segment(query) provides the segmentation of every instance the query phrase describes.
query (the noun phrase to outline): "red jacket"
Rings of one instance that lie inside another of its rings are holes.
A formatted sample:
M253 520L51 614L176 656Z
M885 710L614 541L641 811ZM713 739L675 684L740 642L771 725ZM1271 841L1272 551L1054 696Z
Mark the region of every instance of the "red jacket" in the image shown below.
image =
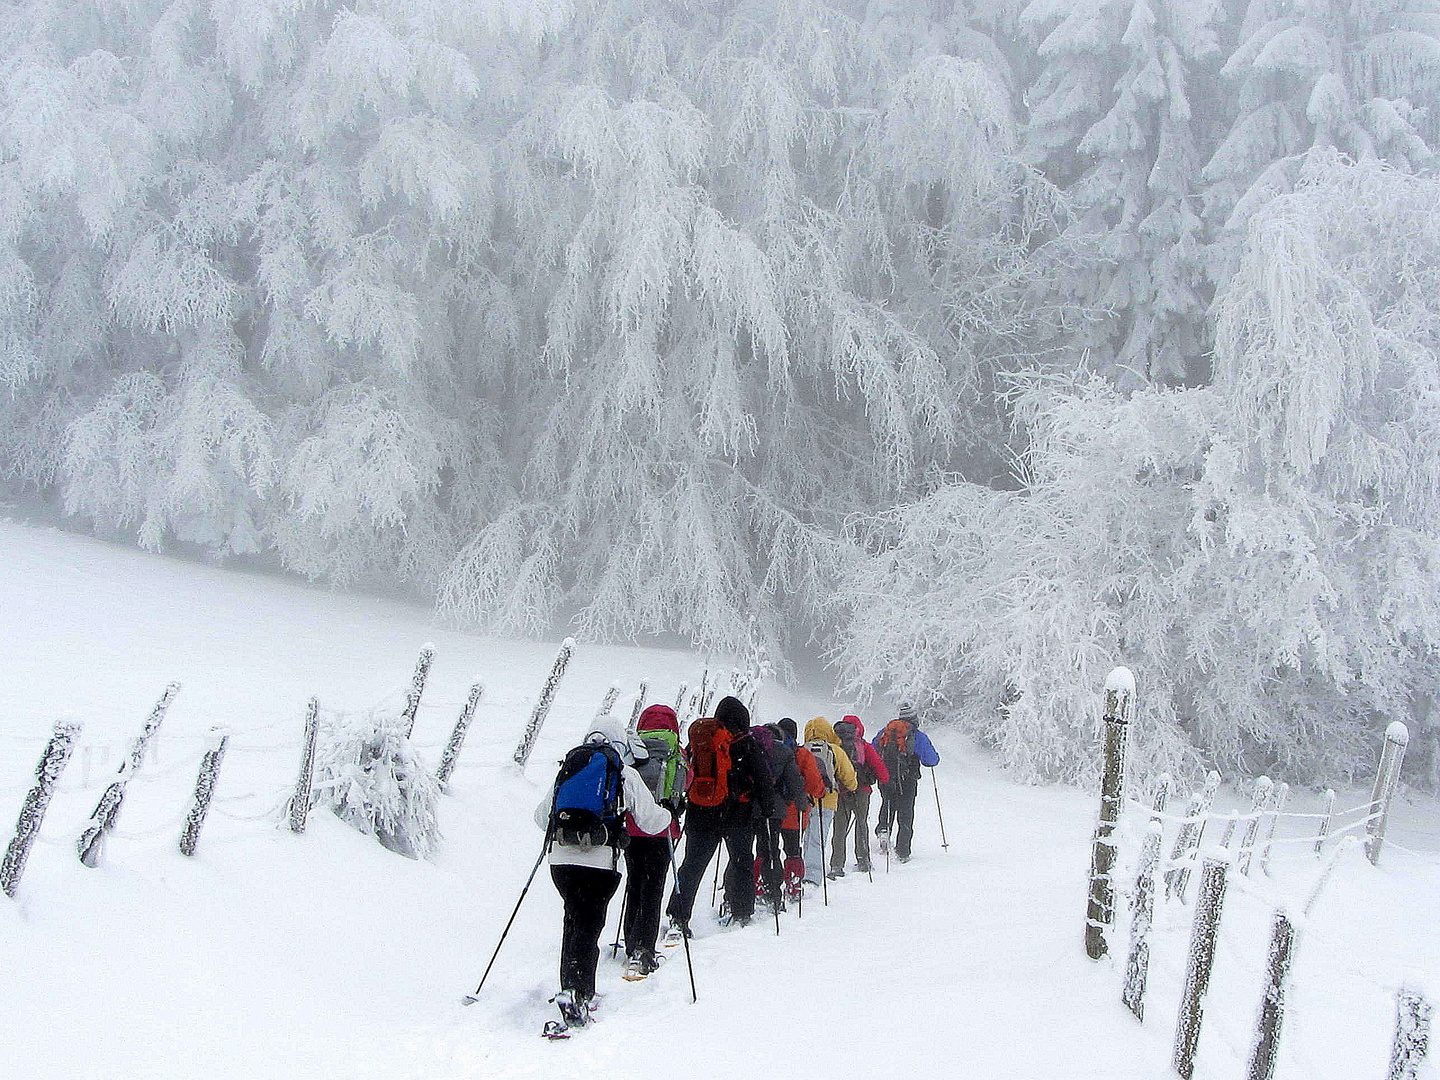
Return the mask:
M864 763L874 770L877 778L877 783L884 784L888 783L890 779L889 773L878 752L865 738L865 729L858 716L847 715L842 718L851 722L856 726L857 742L857 747L864 756ZM859 789L867 792L872 790L868 785Z

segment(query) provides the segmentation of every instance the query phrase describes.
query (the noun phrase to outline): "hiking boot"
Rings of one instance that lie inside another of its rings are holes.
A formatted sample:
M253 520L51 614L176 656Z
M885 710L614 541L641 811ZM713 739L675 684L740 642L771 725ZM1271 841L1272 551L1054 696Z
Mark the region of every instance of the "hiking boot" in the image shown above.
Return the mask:
M860 863L857 863L856 868L857 872L867 874L871 872L871 866L869 862L864 862Z
M842 868L831 868L826 876L831 880L835 880L846 876L846 871Z
M897 855L897 861L903 864L911 861L912 856L909 854L904 854L902 855Z
M883 855L889 852L890 848L889 836L888 831L877 829L875 834L878 848L881 854Z
M687 924L682 921L672 917L663 939L663 948L672 948L681 945L685 939L692 936Z
M628 981L637 981L643 979L656 970L659 965L659 958L651 951L647 949L641 949L627 956L622 969L622 978Z
M571 989L563 989L550 1000L558 1006L564 1024L571 1028L583 1026L591 1022L591 1015L592 1008L589 997Z

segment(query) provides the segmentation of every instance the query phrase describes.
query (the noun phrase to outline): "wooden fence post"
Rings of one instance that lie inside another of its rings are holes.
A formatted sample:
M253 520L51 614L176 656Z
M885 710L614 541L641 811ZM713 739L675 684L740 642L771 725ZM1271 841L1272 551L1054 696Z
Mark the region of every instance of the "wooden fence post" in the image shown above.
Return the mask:
M1249 1068L1248 1080L1271 1080L1278 1052L1279 1039L1284 1015L1286 987L1295 945L1295 929L1286 913L1277 910L1274 917L1267 969L1267 980L1259 1017L1256 1041Z
M1270 871L1269 865L1272 847L1274 842L1279 820L1288 805L1290 785L1283 781L1276 789L1271 801L1271 811L1268 817L1268 826L1260 857L1260 868L1265 875L1269 876Z
M1274 792L1274 783L1266 776L1261 776L1256 779L1252 805L1241 844L1239 855L1238 868L1241 873L1249 876L1263 818L1271 803Z
M637 730L638 720L648 698L649 684L647 679L641 679L633 705L626 731L633 734Z
M403 714L405 738L411 738L416 720L420 700L424 690L434 655L434 646L428 643L422 647L412 679L412 684L407 694L406 703Z
M1105 747L1100 810L1094 836L1085 937L1087 956L1097 960L1109 952L1103 930L1114 921L1114 891L1111 876L1116 854L1112 836L1123 798L1123 775L1128 726L1135 689L1134 676L1125 667L1116 667L1106 679L1104 694Z
M533 710L522 738L513 756L514 763L523 770L552 704L556 692L570 660L575 644L573 639L567 637L562 643L549 675Z
M441 790L445 790L472 720L484 691L483 684L476 682L471 687L465 704L442 754L442 758L436 773L436 780Z
M1152 923L1157 870L1163 838L1163 824L1160 818L1167 803L1171 778L1163 774L1158 780L1153 805L1154 815L1149 822L1142 849L1132 902L1131 943L1121 1000L1138 1020L1144 1020L1144 1004L1150 949L1148 938Z
M148 747L180 687L179 682L171 682L164 690L161 697L152 708L141 734L134 741L129 755L122 760L116 779L108 785L77 842L77 852L83 865L93 868L98 865L103 839L113 828L126 793L129 779L139 769Z
M679 687L675 704L674 709L677 715L677 723L683 718L683 712L687 696L689 692L689 687L688 683L682 682Z
M38 834L58 781L72 753L82 727L78 723L62 721L57 723L36 768L36 782L28 792L22 806L15 833L8 846L0 870L0 890L8 897L14 897L31 849Z
M1325 789L1324 796L1326 803L1326 808L1315 843L1314 852L1317 857L1321 855L1324 842L1328 839L1332 824L1335 809L1336 793L1333 789Z
M618 699L621 691L620 685L616 682L612 682L608 688L603 698L599 709L596 715L601 716L610 714Z
M1402 765L1408 743L1408 730L1403 722L1395 721L1387 727L1385 743L1371 799L1371 818L1367 824L1366 854L1372 865L1377 865L1384 839L1390 806L1398 785Z
M1203 789L1193 795L1186 810L1184 823L1178 833L1171 857L1172 868L1166 872L1166 897L1178 896L1184 903L1193 859L1201 844L1208 815L1221 781L1220 774L1213 770L1208 773Z
M296 788L289 801L288 820L290 831L297 834L304 833L312 800L312 788L318 728L318 697L313 697L308 701L303 740L301 763Z
M1195 1054L1197 1048L1203 1014L1203 1001L1208 985L1213 964L1218 927L1226 886L1227 861L1217 858L1205 858L1203 866L1199 894L1190 942L1189 955L1177 1026L1173 1063L1176 1071L1184 1080L1192 1080Z
M197 847L199 835L209 808L218 774L228 744L229 734L222 729L212 729L213 745L204 753L199 770L191 808L182 831L179 847L181 855L194 856Z
M1428 1051L1432 1012L1432 1007L1417 990L1403 986L1397 993L1397 1022L1387 1080L1417 1080L1420 1067Z

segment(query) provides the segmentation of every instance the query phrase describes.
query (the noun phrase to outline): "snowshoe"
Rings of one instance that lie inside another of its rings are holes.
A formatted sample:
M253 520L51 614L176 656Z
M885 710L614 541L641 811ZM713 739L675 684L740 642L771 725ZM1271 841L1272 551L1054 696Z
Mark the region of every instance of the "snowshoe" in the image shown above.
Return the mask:
M833 868L828 872L827 877L831 880L836 880L845 877L847 872L842 868Z
M627 981L640 981L647 977L659 967L659 958L654 954L647 951L633 954L627 957L622 968L622 978Z
M903 855L897 855L897 861L903 864L907 863L911 860L912 856L908 854Z
M691 932L685 924L677 920L672 919L663 937L662 946L667 949L680 946L686 938L691 936Z
M883 830L877 830L876 835L877 847L882 855L890 853L890 842L888 832Z
M858 873L863 873L868 874L872 871L869 862L864 863L857 863L856 869Z
M589 999L570 989L563 989L551 1000L560 1010L563 1026L567 1029L582 1027L593 1021L591 1014L593 1007Z
M569 1039L571 1035L569 1028L563 1021L551 1020L545 1022L542 1031L542 1035L550 1040Z

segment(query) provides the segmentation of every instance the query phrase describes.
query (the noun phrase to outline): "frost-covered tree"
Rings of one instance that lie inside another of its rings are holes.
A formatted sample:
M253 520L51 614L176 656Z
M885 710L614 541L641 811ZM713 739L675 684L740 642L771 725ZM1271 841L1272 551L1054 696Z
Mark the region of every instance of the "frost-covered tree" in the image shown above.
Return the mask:
M1253 214L1240 268L1219 298L1215 386L1124 394L1100 381L1033 380L1020 408L1031 435L1023 491L1003 492L956 484L874 521L864 535L873 552L841 588L851 612L837 656L854 686L934 700L1026 776L1090 779L1098 737L1098 688L1109 666L1123 662L1139 675L1141 707L1134 733L1139 760L1155 768L1193 768L1202 759L1221 768L1328 782L1371 767L1380 732L1396 716L1423 716L1433 695L1440 626L1430 596L1440 545L1440 442L1435 438L1440 279L1440 231L1433 211L1440 183L1399 173L1376 162L1348 165L1334 154L1313 156L1296 189Z
M1089 0L1079 3L1032 0L1022 17L1039 42L1040 75L1027 94L1026 154L1065 187L1075 211L1068 232L1084 255L1060 281L1086 319L1075 324L1071 347L1090 350L1089 365L1124 386L1197 382L1204 379L1206 350L1203 228L1195 197L1206 129L1203 100L1218 47L1214 27L1218 3L1177 0Z
M1277 194L1291 189L1302 167L1302 157L1311 147L1334 148L1358 160L1377 158L1402 169L1419 169L1431 163L1440 123L1434 104L1440 100L1440 11L1428 0L1250 0L1242 6L1232 50L1222 72L1237 101L1230 129L1204 167L1206 214L1215 226L1225 229L1213 272L1221 282L1232 272L1247 217Z

